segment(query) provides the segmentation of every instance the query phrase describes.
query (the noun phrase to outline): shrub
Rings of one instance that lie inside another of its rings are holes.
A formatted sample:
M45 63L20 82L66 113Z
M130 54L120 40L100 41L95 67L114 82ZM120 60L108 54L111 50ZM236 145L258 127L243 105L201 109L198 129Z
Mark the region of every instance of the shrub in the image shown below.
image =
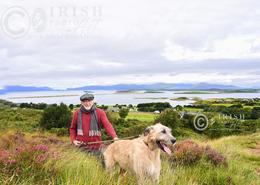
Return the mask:
M256 125L256 129L257 127L259 130L260 126L260 119L254 121Z
M191 140L184 140L180 142L179 142L174 146L172 150L173 152L171 158L170 156L170 161L173 166L180 165L192 165L200 161L205 156L206 161L210 161L213 165L218 166L222 165L227 167L227 162L226 158L210 146L208 144L205 148L203 147L198 145L198 144Z
M73 110L74 106L75 105L71 104L69 106L70 110Z
M214 121L215 122L211 125L210 125L208 129L203 132L204 133L211 138L216 138L226 135L227 131L227 128L226 128L224 123L223 120L219 119L220 118L215 118Z
M100 105L102 106L98 105L97 107L102 109L106 111L108 108L108 106L104 105Z
M228 107L230 108L243 108L243 106L240 102L239 104L235 104Z
M43 109L47 108L48 105L45 103L40 103L36 104L31 102L32 103L22 103L20 104L20 108L28 108L39 109Z
M245 132L252 132L250 133L256 132L257 128L258 121L256 120L245 120L243 121L242 121L240 125L240 130L241 128L242 133Z
M178 111L182 111L183 109L184 108L180 105L178 105L174 108Z
M252 114L252 110L249 108L243 108L241 112L242 115L244 115L244 119L251 119Z
M52 105L45 109L43 113L42 117L40 121L40 126L43 128L48 130L52 128L61 128L63 127L68 128L70 124L72 117L71 111L69 109L65 104L61 103L60 105Z
M115 125L121 126L125 126L123 127L127 126L127 121L124 121L126 120L122 118L118 118L114 123L115 123Z
M227 117L228 118L219 118L215 117L214 119L214 123L206 130L202 133L204 133L211 138L217 138L223 136L235 134L240 134L247 133L252 132L250 133L256 132L257 126L257 121L253 120L243 120L231 118Z
M189 165L193 164L197 162L202 158L203 152L203 148L201 147L193 141L191 140L186 140L179 142L173 147L173 152L170 161L171 161L173 165Z
M142 122L138 120L134 119L128 119L124 124L123 126L119 125L116 128L117 132L120 138L121 137L137 136L141 134L142 134L146 127L150 126L152 124L148 122Z
M208 120L208 123L211 123L212 120L211 120L215 115L217 113L207 112L208 113L203 112L203 114L199 113L194 114L186 113L183 115L181 120L182 124L184 127L188 127L194 130L195 131L200 133L202 131L199 131L195 128L194 123L194 122L198 122L199 120L200 124L202 124L201 122L205 123L205 125L207 120ZM205 115L207 119L206 121L205 117L204 117ZM203 118L201 119L197 120L199 119L197 118ZM197 117L198 116L200 117Z
M108 119L111 123L116 124L117 118L117 114L116 114L111 111L107 111L106 114Z
M14 103L3 99L0 99L0 108L6 108L13 107L17 107L17 104Z
M226 110L226 106L220 105L216 106L205 106L203 110L205 111L212 112L224 112L222 111Z
M127 108L122 108L119 110L119 114L120 118L125 119L127 116L129 112L129 109Z
M158 102L154 103L141 103L137 105L137 107L138 111L149 112L153 112L157 110L161 111L160 112L168 108L172 108L173 107L169 104L171 103L165 102Z
M176 130L180 125L181 123L178 113L172 109L167 109L165 110L155 119L155 123L161 122L164 125L172 128L173 130L173 134L178 135L177 131Z
M137 136L141 134L142 134L146 127L147 127L153 124L149 122L143 122L136 119L129 119L125 120L120 118L115 122L114 123L115 129L119 138L127 137L132 136ZM102 129L102 138L103 140L112 139L108 135L104 129Z
M10 143L6 146L0 145L0 174L4 174L3 178L9 179L11 181L15 182L19 184L24 184L19 179L31 179L27 181L31 181L36 182L40 184L45 184L42 182L49 178L51 178L54 173L54 169L47 169L43 167L49 159L57 160L59 156L58 157L58 153L50 150L50 147L42 143L43 138L35 138L30 140L26 139L25 135L21 133L16 133L12 135L6 135L0 138L0 143L7 138ZM30 182L34 185L35 183Z
M185 113L182 118L181 121L183 126L186 127L194 129L193 121L195 117L195 115L191 114Z
M260 107L254 107L252 110L251 115L252 120L253 119L257 119L260 118Z
M212 149L208 144L205 149L205 155L208 160L212 162L212 164L214 164L216 166L222 165L227 166L227 162L226 158L216 151L217 150Z

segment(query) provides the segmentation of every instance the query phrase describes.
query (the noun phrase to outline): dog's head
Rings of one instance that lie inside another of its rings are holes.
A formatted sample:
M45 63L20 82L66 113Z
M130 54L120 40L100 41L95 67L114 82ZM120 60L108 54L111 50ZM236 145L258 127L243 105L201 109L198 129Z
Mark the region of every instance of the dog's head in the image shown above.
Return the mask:
M176 138L171 134L171 129L165 126L160 123L158 123L154 125L146 128L144 132L144 139L145 143L149 146L149 148L153 150L154 149L158 148L167 153L167 154L171 154L171 150L168 148L176 142Z

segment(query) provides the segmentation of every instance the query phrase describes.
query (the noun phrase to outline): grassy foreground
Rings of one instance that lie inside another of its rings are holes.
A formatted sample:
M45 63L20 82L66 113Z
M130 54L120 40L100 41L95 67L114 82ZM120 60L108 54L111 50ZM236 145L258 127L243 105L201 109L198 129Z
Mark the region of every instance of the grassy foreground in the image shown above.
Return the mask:
M86 184L105 185L132 185L136 184L136 180L132 174L128 173L125 176L119 175L119 168L115 169L114 174L108 174L104 169L100 161L70 145L68 137L57 137L53 134L45 132L40 132L38 128L38 123L41 116L41 111L30 109L5 109L0 111L0 184L7 185L21 184L28 185L34 184L69 185L82 185ZM176 140L179 141L189 138L191 138L201 146L209 145L226 157L228 165L223 167L222 165L216 166L204 158L193 164L177 165L171 162L167 156L162 155L162 169L160 179L160 185L170 185L174 184L179 185L223 185L227 184L244 185L255 185L260 184L260 132L248 135L230 136L212 140L201 134L198 134L186 128L182 131L183 135ZM154 119L155 114L143 113L130 113L126 119L135 119L150 120ZM194 154L190 153L191 157Z
M26 134L23 139L18 137L10 137L17 135L8 133L1 138L9 138L8 145L1 143L1 151L11 151L16 147L27 146L20 155L16 159L13 163L9 162L1 164L0 184L61 184L72 185L74 184L117 185L121 184L132 185L136 184L135 178L129 173L124 176L120 176L117 168L113 174L108 174L104 169L100 161L93 157L75 148L68 145L67 138L56 138L47 134ZM243 136L234 136L224 137L220 139L204 141L202 138L195 141L201 145L210 145L227 158L228 166L215 166L209 162L203 159L196 163L191 165L181 165L173 166L166 156L162 155L163 161L160 182L161 185L177 184L181 185L186 184L194 185L209 184L219 185L228 184L246 184L253 185L260 184L260 157L259 153L260 149L260 133ZM43 155L48 156L43 160L39 159ZM32 153L30 147L34 149Z

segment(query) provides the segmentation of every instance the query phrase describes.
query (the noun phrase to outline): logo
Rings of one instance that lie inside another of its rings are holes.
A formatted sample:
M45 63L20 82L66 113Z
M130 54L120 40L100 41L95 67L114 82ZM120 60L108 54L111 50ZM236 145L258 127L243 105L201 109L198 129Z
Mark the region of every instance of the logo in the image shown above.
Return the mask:
M1 21L2 29L5 34L10 37L15 39L23 37L27 35L30 29L31 21L30 17L28 13L24 8L16 6L14 6L9 8L2 14Z
M206 115L200 113L196 115L193 121L194 128L199 131L203 131L207 129L209 125L209 121Z
M52 36L63 37L72 36L87 37L95 33L96 25L102 21L102 8L100 5L86 6L70 6L63 5L59 6L54 6L42 8L35 8L27 9L18 6L14 6L7 8L1 15L1 29L3 34L13 39L19 39L28 35L33 36L37 36L41 38L46 37Z

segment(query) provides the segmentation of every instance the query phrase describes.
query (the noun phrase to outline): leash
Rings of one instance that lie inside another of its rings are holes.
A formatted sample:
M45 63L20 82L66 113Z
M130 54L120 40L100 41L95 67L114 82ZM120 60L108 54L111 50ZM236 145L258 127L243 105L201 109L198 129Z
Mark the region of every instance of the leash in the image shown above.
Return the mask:
M111 140L96 141L94 142L81 142L79 146L80 147L89 145L94 144L107 143L115 141L118 141L116 140L111 139ZM135 135L137 136L131 136L118 139L119 140L131 139L139 137L139 135Z

